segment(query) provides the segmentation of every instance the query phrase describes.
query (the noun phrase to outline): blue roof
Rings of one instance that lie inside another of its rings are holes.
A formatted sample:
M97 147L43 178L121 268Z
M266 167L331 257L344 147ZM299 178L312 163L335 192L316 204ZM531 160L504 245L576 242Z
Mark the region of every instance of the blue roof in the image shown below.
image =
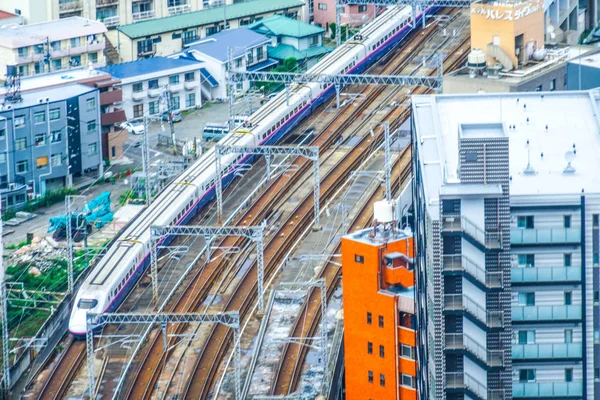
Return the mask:
M201 68L200 70L201 74L208 82L211 87L214 88L218 86L218 82L205 68Z
M228 48L233 46L233 58L237 58L245 54L245 49L272 42L269 38L244 27L239 27L241 28L226 30L202 39L186 47L187 51L197 51L210 57L223 62L227 61L228 55Z
M261 63L252 66L247 68L247 72L252 72L259 71L278 64L278 61L270 58L267 59L267 60Z
M201 63L195 60L178 58L152 57L151 58L141 59L134 61L111 65L96 69L105 72L116 78L122 79L137 76L144 75L160 71L165 71L188 66L196 64L199 67Z

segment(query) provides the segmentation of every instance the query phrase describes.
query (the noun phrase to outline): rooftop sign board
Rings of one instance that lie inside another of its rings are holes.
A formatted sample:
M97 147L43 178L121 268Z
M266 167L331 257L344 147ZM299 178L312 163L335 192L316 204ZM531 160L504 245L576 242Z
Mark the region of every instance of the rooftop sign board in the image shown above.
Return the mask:
M478 15L483 15L487 19L496 20L515 21L541 11L543 10L542 4L540 0L533 2L527 2L516 5L508 3L502 4L484 5L486 4L474 4L471 8L471 14Z

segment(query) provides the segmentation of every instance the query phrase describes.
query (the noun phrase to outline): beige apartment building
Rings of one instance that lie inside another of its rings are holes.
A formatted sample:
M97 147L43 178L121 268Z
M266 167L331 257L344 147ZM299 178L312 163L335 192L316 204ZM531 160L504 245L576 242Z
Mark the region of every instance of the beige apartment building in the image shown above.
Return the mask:
M234 0L94 0L2 0L2 9L22 15L27 23L35 23L77 16L102 22L109 28L119 25L123 25L150 19L167 17L184 13L201 10L225 4L233 4Z
M106 65L104 54L106 28L102 23L85 19L80 17L71 17L65 19L28 25L17 25L0 29L0 76L4 76L7 70L7 66L15 66L20 76L25 76L82 66L100 67Z

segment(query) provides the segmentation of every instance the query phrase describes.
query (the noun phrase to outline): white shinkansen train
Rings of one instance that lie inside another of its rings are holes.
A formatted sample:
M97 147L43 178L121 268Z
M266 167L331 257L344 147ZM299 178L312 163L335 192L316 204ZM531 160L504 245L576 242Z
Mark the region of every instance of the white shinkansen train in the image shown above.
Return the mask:
M150 225L185 224L206 204L215 197L215 170L214 151L210 150L204 154L159 194L150 206L129 224L109 246L106 253L93 268L82 284L76 296L69 323L69 331L77 338L84 338L86 331L86 313L110 312L116 310L134 284L144 273L150 262ZM310 73L336 74L343 73L357 74L362 72L400 42L420 21L422 14L418 15L414 24L409 24L411 17L410 8L388 7L381 16L367 25L349 41L335 50L310 69ZM317 84L299 84L290 86L290 103L286 106L286 96L282 92L249 117L246 128L231 132L221 139L220 144L250 146L274 144L283 137L303 119L331 96L335 90L333 86L324 87ZM233 172L239 164L249 162L253 156L232 154L222 159L224 188L233 178ZM436 10L428 9L428 14Z

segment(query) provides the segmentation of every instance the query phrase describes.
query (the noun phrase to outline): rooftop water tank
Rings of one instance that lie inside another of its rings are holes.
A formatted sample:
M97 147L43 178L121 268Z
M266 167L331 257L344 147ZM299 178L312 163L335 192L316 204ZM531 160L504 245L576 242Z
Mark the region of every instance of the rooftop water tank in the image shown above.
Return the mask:
M389 202L385 200L381 200L374 203L374 219L379 223L388 223L393 221L393 202Z
M469 53L468 58L468 67L474 69L484 69L486 65L486 57L484 52L479 48L473 48L471 52Z

